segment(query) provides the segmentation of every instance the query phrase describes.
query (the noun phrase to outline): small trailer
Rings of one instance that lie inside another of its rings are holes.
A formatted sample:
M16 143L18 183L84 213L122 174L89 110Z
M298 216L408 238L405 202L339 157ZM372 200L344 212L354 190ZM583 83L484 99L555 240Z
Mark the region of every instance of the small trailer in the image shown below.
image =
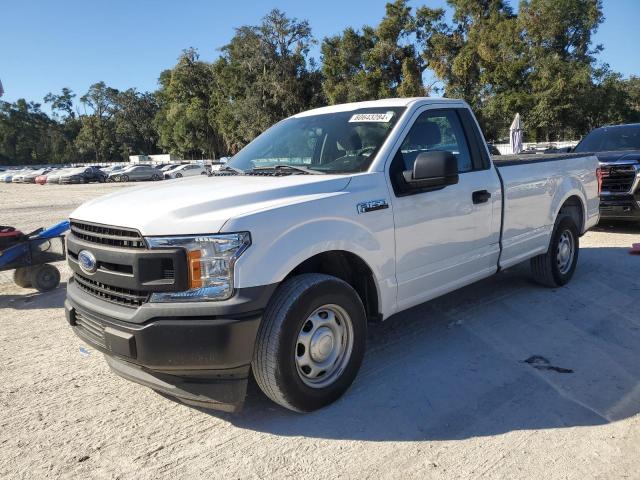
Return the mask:
M46 229L41 228L26 235L11 227L0 227L0 271L14 270L14 282L19 286L25 288L33 288L42 292L52 290L60 284L60 271L50 263L64 260L66 258L65 251L64 233L69 229L69 221L63 221Z

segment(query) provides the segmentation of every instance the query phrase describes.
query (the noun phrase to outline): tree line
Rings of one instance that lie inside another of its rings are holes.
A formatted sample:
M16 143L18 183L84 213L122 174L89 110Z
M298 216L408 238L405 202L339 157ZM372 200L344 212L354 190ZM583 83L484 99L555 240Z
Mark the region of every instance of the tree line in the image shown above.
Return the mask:
M173 153L184 158L215 158L236 152L273 123L298 112L323 105L389 97L437 94L465 99L475 111L488 139L496 142L507 137L509 124L517 111L524 119L527 141L575 139L597 126L640 120L640 77L625 78L597 59L604 46L592 43L592 36L603 21L602 0L521 0L517 11L505 0L448 0L450 11L422 6L413 10L406 0L387 2L384 15L376 26L351 27L320 41L321 63L310 56L311 47L317 43L308 21L290 18L275 8L257 26L240 26L214 62L203 62L193 47L182 52L175 66L159 75L159 87L155 92L119 91L99 81L80 97L66 87L43 98L52 115L44 114L41 104L21 99L14 103L0 102L0 163L24 164L122 160L133 154Z

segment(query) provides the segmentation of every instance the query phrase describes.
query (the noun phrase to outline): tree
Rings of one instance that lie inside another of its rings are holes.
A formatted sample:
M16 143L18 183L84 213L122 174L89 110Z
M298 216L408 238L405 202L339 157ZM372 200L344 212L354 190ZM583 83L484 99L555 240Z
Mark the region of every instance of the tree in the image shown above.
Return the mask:
M51 93L47 94L44 98L45 103L51 104L51 108L54 122L49 126L48 136L51 147L51 156L50 161L54 163L67 163L79 161L83 159L77 149L75 144L75 140L81 128L81 122L76 116L73 100L76 96L71 90L65 87L59 95Z
M116 99L118 95L118 90L106 86L104 82L98 82L90 86L88 92L81 97L80 102L85 106L85 114L81 116L81 127L76 140L76 145L80 153L93 153L96 162L105 162L119 155L115 137L115 126L112 120L116 110Z
M314 42L308 22L289 18L276 8L266 15L259 26L245 26L238 28L230 43L221 48L222 56L214 65L214 84L212 90L213 103L209 116L211 124L221 133L228 151L235 152L271 125L288 116L322 104L320 73L308 55L310 45Z
M589 124L583 120L594 100L591 96L593 92L594 78L597 74L595 67L595 55L601 51L602 47L598 45L591 49L591 37L603 20L601 0L523 0L520 6L519 19L530 57L530 86L534 104L529 115L529 122L536 129L537 137L548 140L561 137L575 137L589 128Z
M35 164L48 162L50 154L50 143L46 134L52 122L40 109L40 104L20 99L14 103L0 102L0 156L11 164Z
M160 106L155 117L155 125L159 138L159 145L173 153L186 157L201 157L215 158L219 148L220 142L219 137L209 121L209 113L211 106L211 92L214 84L212 68L210 64L200 61L198 51L192 48L183 52L174 68L161 73L159 81L161 85L156 97Z
M155 94L138 92L134 89L129 89L117 94L114 100L115 110L114 117L116 141L123 158L133 154L151 154L157 151L158 136L153 124L154 119L159 109Z
M348 26L341 35L325 38L321 48L323 64L322 71L324 76L323 89L330 104L400 96L406 97L427 95L430 88L424 86L422 75L427 66L416 48L415 40L419 38L423 42L427 42L435 32L443 28L441 20L444 14L442 10L421 9L422 15L414 16L406 0L397 0L392 3L387 3L385 15L377 27L364 26L360 32Z

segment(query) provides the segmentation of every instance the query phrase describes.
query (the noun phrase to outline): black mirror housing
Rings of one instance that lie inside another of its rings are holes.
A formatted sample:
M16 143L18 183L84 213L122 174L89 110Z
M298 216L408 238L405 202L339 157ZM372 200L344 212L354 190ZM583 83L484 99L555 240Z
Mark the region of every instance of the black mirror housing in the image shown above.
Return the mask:
M404 171L403 175L409 187L413 189L434 188L441 188L448 185L457 184L459 180L457 159L451 152L445 151L431 151L420 153L414 163L413 170Z

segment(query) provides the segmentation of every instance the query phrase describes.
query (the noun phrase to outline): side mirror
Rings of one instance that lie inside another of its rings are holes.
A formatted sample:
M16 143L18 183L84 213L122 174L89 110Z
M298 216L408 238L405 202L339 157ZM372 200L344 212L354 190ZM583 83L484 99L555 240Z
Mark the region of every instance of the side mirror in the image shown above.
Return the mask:
M417 156L412 170L403 171L403 176L411 189L434 188L443 187L449 185L457 184L459 180L457 159L451 152L445 151L431 151L421 153Z

